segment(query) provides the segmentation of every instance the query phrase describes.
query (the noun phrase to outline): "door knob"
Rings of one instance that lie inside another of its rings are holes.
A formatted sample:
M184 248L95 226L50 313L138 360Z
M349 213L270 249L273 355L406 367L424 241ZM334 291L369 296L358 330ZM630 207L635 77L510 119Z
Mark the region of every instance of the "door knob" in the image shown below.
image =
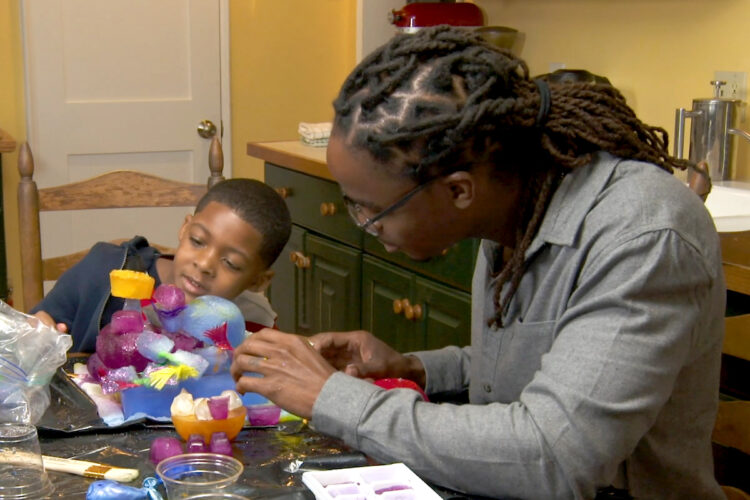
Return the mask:
M210 138L215 135L217 130L215 124L209 120L202 120L197 127L197 131L200 136L204 138Z

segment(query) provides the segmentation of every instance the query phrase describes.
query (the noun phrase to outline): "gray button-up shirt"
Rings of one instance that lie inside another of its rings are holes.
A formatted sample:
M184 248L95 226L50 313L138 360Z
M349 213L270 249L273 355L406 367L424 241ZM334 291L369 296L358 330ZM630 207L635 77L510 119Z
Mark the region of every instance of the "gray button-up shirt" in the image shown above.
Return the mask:
M496 244L484 240L478 256L472 290L472 346L417 353L427 369L427 394L456 393L468 388L472 405L422 403L412 391L385 391L340 373L334 374L325 385L314 407L313 424L321 431L338 436L382 462L403 461L425 479L469 493L495 497L536 498L593 498L597 489L611 484L628 489L634 498L724 498L713 476L710 438L717 404L725 293L717 232L700 199L671 175L652 165L618 159L601 152L592 163L567 175L553 197L542 224L526 255L528 267L504 318L505 329L489 328L486 322L494 313L492 265Z

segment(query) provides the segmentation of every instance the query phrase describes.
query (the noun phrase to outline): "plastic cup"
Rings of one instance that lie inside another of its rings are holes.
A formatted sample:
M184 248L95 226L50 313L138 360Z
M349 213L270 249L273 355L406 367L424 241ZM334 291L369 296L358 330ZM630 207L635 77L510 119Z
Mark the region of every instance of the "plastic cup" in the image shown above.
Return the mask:
M225 489L235 483L244 469L242 463L232 457L213 453L190 453L172 456L163 460L156 465L156 472L164 483L167 495L170 500L191 498L197 495L223 493Z
M18 499L37 499L42 498L52 493L53 487L44 468L37 432L34 426L25 424L9 423L0 423L0 499Z

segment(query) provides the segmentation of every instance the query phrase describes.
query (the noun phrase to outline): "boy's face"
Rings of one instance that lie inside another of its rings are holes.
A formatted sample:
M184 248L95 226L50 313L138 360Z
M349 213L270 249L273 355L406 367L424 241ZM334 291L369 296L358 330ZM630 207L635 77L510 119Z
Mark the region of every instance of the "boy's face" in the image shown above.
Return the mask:
M267 270L259 255L262 240L262 236L253 226L242 219L228 207L220 203L210 202L201 212L187 216L179 234L179 245L175 253L173 266L172 283L184 291L187 302L201 295L214 295L229 299L233 299L246 289L262 289L271 277L271 271Z

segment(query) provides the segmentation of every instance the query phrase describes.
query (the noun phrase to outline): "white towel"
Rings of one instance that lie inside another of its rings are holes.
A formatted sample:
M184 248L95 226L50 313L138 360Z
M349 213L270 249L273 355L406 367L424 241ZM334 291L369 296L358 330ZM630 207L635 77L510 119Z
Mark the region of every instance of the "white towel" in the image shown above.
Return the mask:
M318 147L323 147L327 146L332 127L332 122L327 122L315 123L299 122L298 131L300 135L301 141L305 144Z

